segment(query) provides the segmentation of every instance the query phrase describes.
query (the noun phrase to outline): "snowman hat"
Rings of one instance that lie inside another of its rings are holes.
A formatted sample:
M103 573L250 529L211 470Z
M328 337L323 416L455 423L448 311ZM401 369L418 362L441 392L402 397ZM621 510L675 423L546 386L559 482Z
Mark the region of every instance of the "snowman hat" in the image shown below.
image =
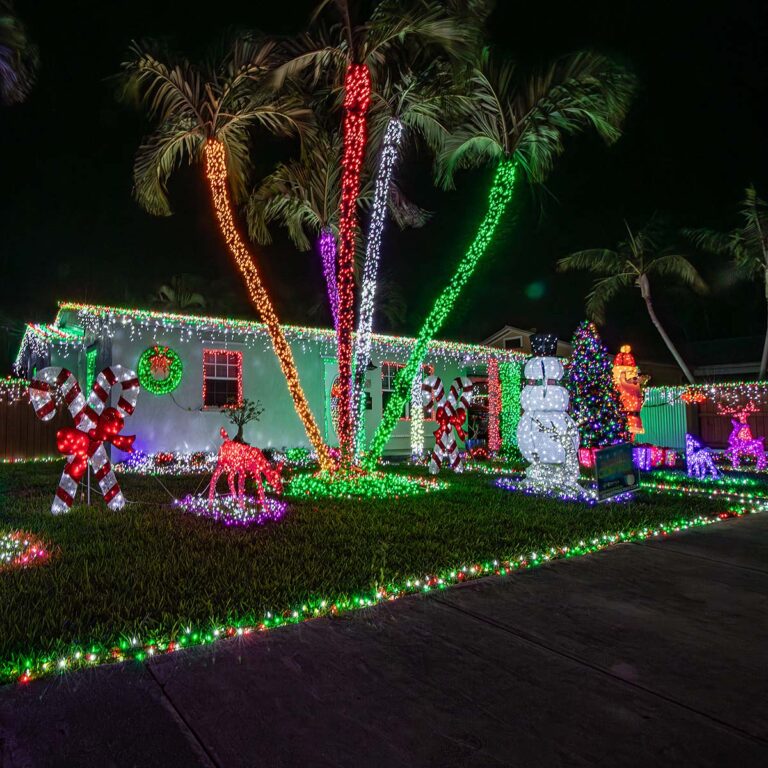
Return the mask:
M539 333L531 335L531 348L535 357L556 357L558 337L554 334L548 334Z

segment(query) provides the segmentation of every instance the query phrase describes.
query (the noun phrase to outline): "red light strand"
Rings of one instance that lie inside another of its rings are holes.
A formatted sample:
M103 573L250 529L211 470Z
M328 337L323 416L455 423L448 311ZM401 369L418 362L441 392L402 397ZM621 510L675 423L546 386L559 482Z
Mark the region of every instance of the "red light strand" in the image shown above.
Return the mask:
M347 70L345 81L344 114L344 146L339 221L339 245L337 279L339 310L337 337L340 391L339 404L339 441L343 459L350 459L353 451L353 422L351 410L351 377L352 333L354 321L354 259L358 229L357 204L360 187L360 179L366 144L367 112L370 103L371 91L370 72L365 64L350 64Z

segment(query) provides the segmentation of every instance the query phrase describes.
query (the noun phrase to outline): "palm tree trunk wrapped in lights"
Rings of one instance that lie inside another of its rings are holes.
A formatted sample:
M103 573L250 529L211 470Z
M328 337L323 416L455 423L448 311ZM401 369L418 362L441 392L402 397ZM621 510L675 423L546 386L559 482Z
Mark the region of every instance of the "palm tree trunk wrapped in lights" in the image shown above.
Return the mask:
M360 190L360 179L366 144L367 122L366 114L370 103L371 93L370 73L366 65L353 63L348 66L345 79L344 118L344 138L343 167L339 216L339 240L337 278L338 290L338 314L337 339L339 378L339 441L343 463L350 461L353 450L353 422L350 398L351 393L352 357L352 331L354 320L354 259L358 230L357 201Z
M490 193L488 209L472 244L461 261L451 281L438 298L417 336L416 343L406 365L399 371L381 421L364 459L364 466L371 469L375 466L399 419L406 401L410 397L412 382L418 373L431 341L439 332L448 317L462 290L471 277L480 259L490 245L497 225L513 196L517 171L515 160L506 160L499 164Z
M227 245L246 283L250 295L266 327L294 404L295 409L304 426L310 441L317 454L322 469L331 470L334 464L313 416L300 382L291 349L280 326L270 298L261 280L259 273L247 248L239 234L233 218L227 185L226 155L224 145L218 139L209 139L205 145L205 170L218 223Z
M336 240L333 232L328 226L322 229L318 241L318 248L321 258L324 277L326 283L329 303L331 311L334 329L338 330L338 314L339 310L338 291L336 271Z
M398 158L398 148L403 132L403 125L399 119L391 117L386 130L375 185L374 201L370 219L363 271L358 326L354 348L355 369L351 409L356 416L354 429L356 438L355 454L359 455L365 435L365 404L363 396L364 383L371 352L371 338L379 261L380 259L382 235L386 216L388 199L394 168Z

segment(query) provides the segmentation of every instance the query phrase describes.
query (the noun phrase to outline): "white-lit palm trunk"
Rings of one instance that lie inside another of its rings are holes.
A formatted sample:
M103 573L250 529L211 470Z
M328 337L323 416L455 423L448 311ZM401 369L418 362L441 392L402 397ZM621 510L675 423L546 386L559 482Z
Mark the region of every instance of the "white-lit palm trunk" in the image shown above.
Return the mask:
M399 156L398 148L404 127L399 119L391 118L386 129L376 178L373 206L370 220L363 271L358 326L354 344L354 361L350 411L354 416L355 454L359 456L365 437L365 403L363 392L366 372L370 359L372 326L383 229L386 218L388 199L394 168Z

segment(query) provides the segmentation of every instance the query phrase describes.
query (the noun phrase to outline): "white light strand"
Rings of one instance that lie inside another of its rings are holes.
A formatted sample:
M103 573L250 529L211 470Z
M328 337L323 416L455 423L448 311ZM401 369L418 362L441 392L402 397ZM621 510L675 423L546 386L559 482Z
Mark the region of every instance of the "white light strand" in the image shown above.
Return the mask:
M424 432L422 378L422 374L420 371L414 378L411 391L410 416L410 428L411 458L414 462L422 459L424 451Z
M365 436L365 420L364 400L362 396L367 366L370 360L372 341L371 337L378 269L380 258L382 236L394 166L398 158L398 147L403 131L403 126L399 119L393 117L389 121L385 133L375 185L374 199L369 226L363 272L358 328L354 346L354 362L350 409L354 419L353 432L356 436L356 454L359 455Z

